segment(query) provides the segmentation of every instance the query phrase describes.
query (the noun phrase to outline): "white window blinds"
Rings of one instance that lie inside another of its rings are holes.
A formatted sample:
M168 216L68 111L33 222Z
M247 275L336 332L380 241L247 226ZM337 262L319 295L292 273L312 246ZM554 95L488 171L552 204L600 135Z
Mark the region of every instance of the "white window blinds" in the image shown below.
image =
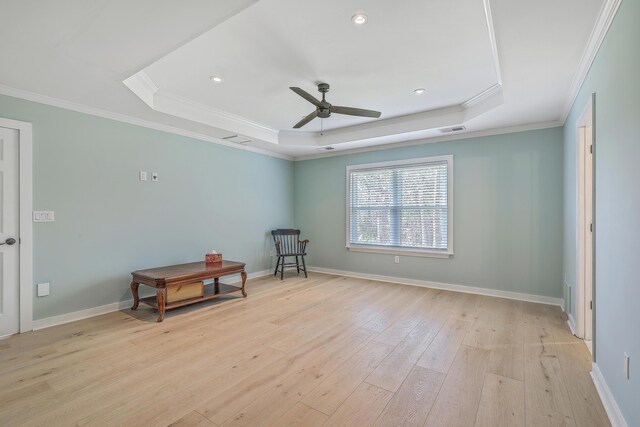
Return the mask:
M450 253L449 231L449 204L451 156L413 160L409 162L393 162L371 165L349 166L348 171L348 247L406 248L411 250Z

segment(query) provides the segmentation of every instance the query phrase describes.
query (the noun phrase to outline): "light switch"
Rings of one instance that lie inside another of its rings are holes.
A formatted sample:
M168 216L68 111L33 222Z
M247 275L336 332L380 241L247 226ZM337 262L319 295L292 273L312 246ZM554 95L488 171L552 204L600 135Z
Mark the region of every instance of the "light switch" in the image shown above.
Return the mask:
M156 172L152 172L152 180L153 182L157 182L159 179L158 173Z
M147 172L145 171L139 171L139 180L142 181L146 181L148 180L147 176Z
M50 283L46 282L48 283L41 283L37 284L37 296L40 297L46 296L50 295Z
M34 211L33 214L33 222L54 222L55 220L55 216L54 211Z

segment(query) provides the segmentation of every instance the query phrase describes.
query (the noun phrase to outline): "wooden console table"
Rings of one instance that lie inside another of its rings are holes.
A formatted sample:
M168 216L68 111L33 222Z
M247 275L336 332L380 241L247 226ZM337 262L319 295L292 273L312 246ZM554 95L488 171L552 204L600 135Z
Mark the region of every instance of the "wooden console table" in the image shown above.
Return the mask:
M179 307L211 299L234 292L241 292L243 297L247 296L245 289L246 275L244 263L223 260L220 264L208 264L204 262L198 262L134 271L132 275L131 289L133 296L133 303L132 310L137 310L140 301L158 309L157 322L163 322L165 310ZM213 286L205 286L205 296L167 303L167 288L210 279L214 279ZM240 273L242 281L241 286L235 286L219 283L219 277ZM156 288L156 297L138 298L138 286L142 284Z

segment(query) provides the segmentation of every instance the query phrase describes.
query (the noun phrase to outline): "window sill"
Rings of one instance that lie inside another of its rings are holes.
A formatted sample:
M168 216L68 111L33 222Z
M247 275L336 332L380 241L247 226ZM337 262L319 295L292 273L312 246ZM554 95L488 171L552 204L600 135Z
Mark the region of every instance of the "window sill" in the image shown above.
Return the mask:
M350 245L345 247L350 251L354 252L377 253L408 256L447 259L453 256L453 253L450 253L442 251L418 250L414 249L408 249L396 247L383 247L361 246Z

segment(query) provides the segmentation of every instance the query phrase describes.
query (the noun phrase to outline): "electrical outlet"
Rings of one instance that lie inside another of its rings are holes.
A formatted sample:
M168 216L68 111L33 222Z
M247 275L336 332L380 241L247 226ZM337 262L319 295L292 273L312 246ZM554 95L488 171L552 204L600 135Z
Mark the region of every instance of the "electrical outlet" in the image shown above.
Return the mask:
M50 283L46 282L48 283L41 283L37 284L37 296L40 297L46 296L50 295Z
M394 262L397 264L401 263L400 262L400 258L399 256L395 256L394 258Z
M157 182L159 180L159 176L157 172L152 172L152 180L153 182Z
M624 356L624 374L626 379L630 379L630 358L629 356L625 351Z
M148 175L146 171L139 171L139 180L142 181L147 181L148 179Z

